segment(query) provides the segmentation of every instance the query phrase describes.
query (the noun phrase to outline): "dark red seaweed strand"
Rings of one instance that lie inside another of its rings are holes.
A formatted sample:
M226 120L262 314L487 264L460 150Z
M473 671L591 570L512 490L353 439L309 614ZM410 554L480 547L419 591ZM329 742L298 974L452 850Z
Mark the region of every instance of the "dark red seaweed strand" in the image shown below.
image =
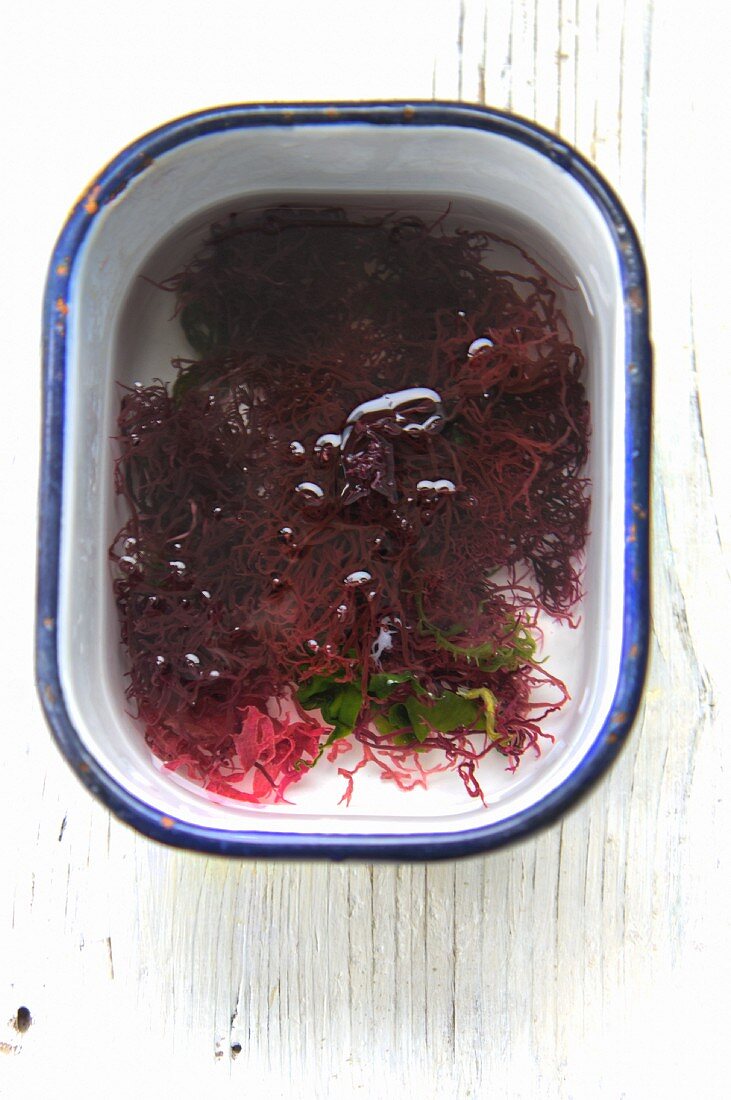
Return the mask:
M581 596L581 561L588 530L589 484L582 472L588 455L589 411L583 384L584 358L556 304L555 283L517 247L524 273L490 270L490 253L502 238L411 218L351 216L338 209L275 208L245 222L234 219L213 228L208 244L185 269L159 285L176 295L176 312L197 358L179 358L175 387L159 383L126 389L121 402L115 483L129 516L109 552L116 569L114 588L130 668L128 690L154 754L215 794L251 800L280 799L319 757L324 725L293 696L316 676L359 687L364 703L352 736L369 763L405 789L427 782L422 749L374 732L368 721L418 688L432 694L486 689L497 699L494 740L475 728L431 733L423 745L462 777L469 795L482 798L475 766L490 750L502 753L511 768L546 735L539 723L567 699L566 688L532 660L541 612L570 621ZM386 704L369 697L370 677L382 672L413 679L398 685ZM393 393L412 395L395 409L367 404ZM542 705L541 687L550 686L558 701Z

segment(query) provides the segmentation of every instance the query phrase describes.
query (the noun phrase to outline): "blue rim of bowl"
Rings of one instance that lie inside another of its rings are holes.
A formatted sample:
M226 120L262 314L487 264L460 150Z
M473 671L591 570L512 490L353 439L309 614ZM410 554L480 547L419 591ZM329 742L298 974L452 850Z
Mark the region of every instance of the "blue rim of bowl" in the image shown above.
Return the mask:
M587 792L613 761L626 739L638 711L645 677L649 630L649 499L652 363L646 271L635 229L613 190L590 163L563 141L530 121L493 109L454 102L385 102L230 105L186 116L148 133L122 151L91 184L69 214L52 255L45 292L43 335L43 408L36 635L36 679L41 702L57 745L88 790L124 821L154 840L182 848L239 857L420 860L458 857L492 850L547 827ZM264 127L359 125L375 126L464 127L500 134L538 151L567 172L586 190L606 221L616 249L623 289L626 327L625 505L624 602L620 672L612 705L594 744L570 776L537 804L502 821L461 832L404 835L386 834L305 834L218 830L169 817L130 793L110 776L83 744L66 711L60 680L57 641L63 466L67 296L77 256L97 212L114 199L160 155L197 137L223 131Z

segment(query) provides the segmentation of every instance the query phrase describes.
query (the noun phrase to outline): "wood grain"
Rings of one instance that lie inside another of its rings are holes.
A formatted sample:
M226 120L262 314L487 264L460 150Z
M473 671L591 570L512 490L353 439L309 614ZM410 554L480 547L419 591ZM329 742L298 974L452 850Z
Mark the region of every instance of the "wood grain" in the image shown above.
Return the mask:
M3 506L24 522L3 549L7 615L2 655L10 701L3 737L0 939L0 1096L94 1096L106 1088L152 1096L334 1097L411 1095L424 1097L633 1098L727 1095L722 1061L729 1018L729 695L723 662L731 607L729 577L728 316L725 264L729 219L723 187L718 183L720 107L729 101L728 18L724 6L599 0L465 0L438 6L315 4L306 21L293 5L273 4L277 35L258 18L223 2L212 30L150 14L153 26L173 37L178 54L204 61L184 89L152 72L126 21L110 36L95 25L92 5L49 16L44 33L34 12L13 16L18 54L33 41L39 93L12 139L42 181L43 148L58 148L44 100L56 89L58 41L67 43L65 151L75 150L76 164L58 156L60 179L37 184L48 201L4 250L21 258L3 300L27 323L10 333L11 362L24 363L11 395L32 421L9 425L3 444ZM655 353L653 658L641 716L625 752L604 782L562 822L536 838L487 858L428 866L279 865L229 862L158 848L113 820L82 791L52 748L33 695L30 667L34 533L27 489L35 469L36 379L35 318L46 256L64 204L103 158L151 125L197 106L240 99L426 97L433 95L507 107L558 131L594 161L620 192L644 239L651 278ZM98 111L81 118L90 90L74 72L83 62L91 68ZM118 76L126 66L140 86L120 109ZM270 73L259 57L274 47L287 72ZM19 171L5 200L19 203L27 181ZM124 18L145 27L142 4L129 3ZM10 79L24 80L21 61L11 62ZM227 40L240 32L240 56Z

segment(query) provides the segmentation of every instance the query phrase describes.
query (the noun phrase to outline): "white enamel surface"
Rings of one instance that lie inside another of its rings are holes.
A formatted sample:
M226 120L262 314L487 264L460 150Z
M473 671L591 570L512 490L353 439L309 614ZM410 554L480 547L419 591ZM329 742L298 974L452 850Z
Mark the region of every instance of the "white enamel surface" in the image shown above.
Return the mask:
M69 714L85 744L108 772L140 799L175 818L223 828L287 832L427 834L471 829L509 816L532 805L565 780L592 745L609 709L618 673L622 605L624 344L622 300L616 257L606 226L585 192L548 159L503 137L467 130L339 126L260 129L206 136L162 157L98 215L74 271L70 303L59 648L62 683ZM124 700L124 660L111 593L107 548L122 518L112 492L113 434L119 396L115 383L171 376L170 357L187 352L178 327L168 322L171 300L137 277L140 272L160 278L189 257L214 214L279 197L328 197L383 209L404 208L443 211L445 197L452 200L452 219L483 224L519 242L576 290L565 293L564 304L589 363L587 380L593 413L592 456L593 503L581 627L574 632L547 623L544 653L550 655L549 668L567 681L573 700L547 729L557 738L537 761L526 756L514 776L495 753L484 762L479 776L490 807L471 801L455 776L435 777L427 791L401 792L365 771L360 773L350 809L336 806L344 785L333 769L321 766L294 790L295 806L245 807L210 798L161 768L147 749Z

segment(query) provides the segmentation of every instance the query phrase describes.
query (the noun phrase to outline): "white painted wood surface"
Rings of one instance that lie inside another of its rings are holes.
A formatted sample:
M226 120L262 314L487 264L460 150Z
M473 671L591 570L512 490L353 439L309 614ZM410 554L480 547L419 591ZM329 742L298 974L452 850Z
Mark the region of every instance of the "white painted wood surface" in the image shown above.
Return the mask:
M0 1097L115 1095L313 1097L387 1096L551 1098L725 1096L731 977L729 902L729 692L725 669L731 619L729 429L728 185L729 19L721 0L686 5L668 0L476 0L411 3L144 4L136 0L107 8L84 2L19 4L4 18L1 264L4 345L2 457L2 672L5 703L0 718ZM482 859L428 866L298 865L226 862L159 848L116 822L81 789L51 744L33 693L31 664L38 414L38 324L45 263L67 207L104 160L148 127L195 108L229 101L429 96L487 101L552 126L594 160L620 192L644 240L650 272L655 350L654 591L652 660L645 703L630 743L607 779L563 822L531 841ZM19 1005L32 1013L27 1031L16 1028Z

